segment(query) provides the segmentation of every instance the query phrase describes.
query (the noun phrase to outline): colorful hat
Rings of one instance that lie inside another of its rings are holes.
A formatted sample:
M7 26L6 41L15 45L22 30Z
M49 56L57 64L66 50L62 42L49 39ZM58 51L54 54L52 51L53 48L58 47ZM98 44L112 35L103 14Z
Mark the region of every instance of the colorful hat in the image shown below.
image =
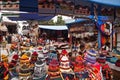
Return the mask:
M60 71L63 72L70 72L71 71L70 67L70 63L68 58L65 54L65 56L62 56L60 60Z
M33 56L38 56L38 54L35 50L32 55Z
M40 46L39 45L38 50L42 50L43 48L44 47Z
M2 61L4 62L8 62L8 56L3 54L2 55Z
M39 54L37 60L40 60L45 61L45 58L43 54Z
M49 65L48 70L48 75L50 78L51 79L55 79L59 77L60 77L59 64L57 60L56 59L52 59L52 60Z
M25 54L23 54L20 59L20 62L29 62L29 57Z
M90 50L85 53L85 57L84 58L86 62L94 64L95 62L96 64L96 58L97 54L96 51L92 50Z
M68 53L65 49L63 50L62 50L61 54L64 55L68 55Z
M106 56L102 55L100 55L97 59L98 62L101 63L105 63L106 61Z
M46 68L45 63L41 60L37 60L36 64L35 62L34 74L34 78L33 79L41 78L45 76L46 74Z
M18 54L14 54L16 55L13 55L12 60L13 60L17 61L19 58Z
M55 51L55 47L52 45L51 44L50 49L51 51Z
M75 61L79 63L83 62L83 60L82 56L77 56L75 60Z

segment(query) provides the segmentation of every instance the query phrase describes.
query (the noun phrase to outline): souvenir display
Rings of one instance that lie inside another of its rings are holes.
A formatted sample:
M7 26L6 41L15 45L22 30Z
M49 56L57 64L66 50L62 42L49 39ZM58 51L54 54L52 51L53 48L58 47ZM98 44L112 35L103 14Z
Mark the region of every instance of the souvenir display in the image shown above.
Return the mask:
M18 54L14 54L12 58L11 63L15 64L13 65L16 66L19 58Z
M0 63L0 79L3 80L8 80L9 78L9 73L7 63L1 62Z
M33 53L30 60L31 64L33 64L37 61L38 53L36 51L34 52Z
M45 62L40 59L38 60L37 60L35 64L33 76L33 80L45 80L46 76L46 70L47 72L46 67L46 66Z
M2 61L8 63L8 56L3 54L2 54L1 58L2 56Z
M115 64L117 67L120 67L120 59L118 59Z
M20 80L25 79L27 79L31 76L30 63L29 57L25 54L23 54L20 58L20 62L19 66L20 64L19 68L20 66L19 71L19 78Z
M110 68L108 64L103 64L102 66L102 70L103 78L106 80L113 80L112 70Z
M97 54L96 51L92 50L90 50L85 53L85 57L84 58L86 62L92 64L96 63L96 58Z
M89 77L89 73L87 69L86 68L85 63L84 65L84 61L82 57L83 56L77 56L75 60L74 69L73 69L75 73L77 79L86 79L87 80Z
M9 62L9 79L11 79L15 77L19 77L18 76L17 66L13 65L15 64L11 62L10 64Z
M51 59L53 60L49 63L48 70L48 74L49 80L62 80L60 74L59 68L59 64L57 60L55 59Z
M37 61L38 54L35 50L31 56L30 62L31 72L32 74L34 71L35 62Z

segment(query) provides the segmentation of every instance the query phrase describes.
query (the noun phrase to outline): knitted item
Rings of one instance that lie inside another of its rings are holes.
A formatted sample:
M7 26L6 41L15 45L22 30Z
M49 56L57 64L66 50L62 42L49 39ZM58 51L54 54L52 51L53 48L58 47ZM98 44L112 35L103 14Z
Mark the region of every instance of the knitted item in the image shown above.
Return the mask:
M60 71L63 72L70 72L71 71L70 64L68 57L66 55L62 57L61 56L60 63Z
M34 74L34 79L37 78L41 78L45 76L46 74L46 69L45 62L41 61L43 60L39 60L35 63Z
M64 49L63 51L62 49L61 55L68 55L68 52Z
M87 63L95 64L94 63L96 62L96 55L97 55L96 51L92 50L90 50L85 53L85 57L84 58Z
M7 62L8 64L8 59L7 55L2 54L2 60L3 62Z
M55 79L60 77L59 64L57 60L56 59L52 59L52 60L49 65L48 70L48 75L50 78L51 79Z
M117 67L120 67L120 59L118 59L115 64Z
M8 80L9 79L8 72L9 74L8 69L7 63L4 63L0 62L0 79L4 80Z

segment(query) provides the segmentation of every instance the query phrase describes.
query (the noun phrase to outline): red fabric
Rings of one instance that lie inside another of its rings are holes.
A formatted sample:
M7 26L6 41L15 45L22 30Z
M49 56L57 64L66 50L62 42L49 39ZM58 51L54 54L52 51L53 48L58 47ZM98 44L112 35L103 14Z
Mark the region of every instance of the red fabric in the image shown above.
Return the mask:
M32 55L33 56L38 56L38 54L35 50Z
M14 54L16 55L13 55L12 59L17 60L18 60L19 57L18 54Z
M62 50L61 54L64 55L68 55L68 53L65 49L63 50Z

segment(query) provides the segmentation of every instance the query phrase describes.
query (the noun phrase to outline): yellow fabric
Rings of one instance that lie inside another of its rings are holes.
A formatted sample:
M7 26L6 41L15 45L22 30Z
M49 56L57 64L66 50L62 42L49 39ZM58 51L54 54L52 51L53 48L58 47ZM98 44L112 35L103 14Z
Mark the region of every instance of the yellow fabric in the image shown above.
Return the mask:
M25 54L23 54L21 58L21 60L28 60L30 58Z
M7 55L2 54L2 59L8 58L7 57Z
M7 74L4 79L4 80L8 80L9 79L9 75Z

